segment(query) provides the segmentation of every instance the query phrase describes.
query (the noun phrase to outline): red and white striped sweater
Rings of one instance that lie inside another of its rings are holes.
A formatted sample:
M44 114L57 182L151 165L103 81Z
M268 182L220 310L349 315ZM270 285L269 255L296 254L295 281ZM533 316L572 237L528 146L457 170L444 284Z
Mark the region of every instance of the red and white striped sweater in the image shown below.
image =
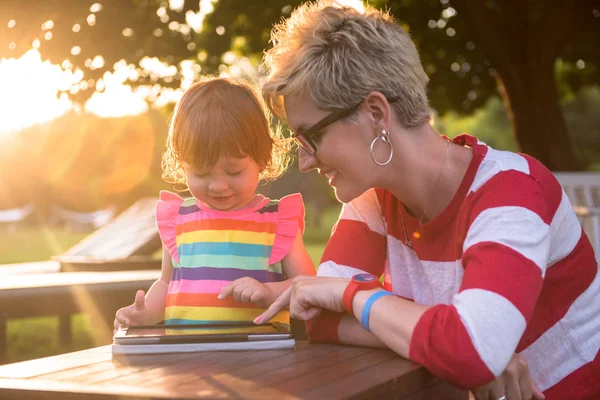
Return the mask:
M432 307L420 319L413 334L409 356L442 378L464 388L473 388L489 381L502 373L513 353L518 352L527 361L533 380L549 399L586 399L600 398L600 276L591 245L572 209L570 202L552 173L536 160L523 155L495 150L467 135L456 137L453 142L473 148L473 159L453 200L440 215L420 227L412 249L404 245L404 232L398 215L402 213L409 237L418 221L406 213L402 203L385 189L371 190L344 206L325 251L318 272L320 276L350 276L364 271L377 275L384 274L386 288L403 297ZM337 328L325 325L339 322L339 318L322 319L312 322L308 333Z

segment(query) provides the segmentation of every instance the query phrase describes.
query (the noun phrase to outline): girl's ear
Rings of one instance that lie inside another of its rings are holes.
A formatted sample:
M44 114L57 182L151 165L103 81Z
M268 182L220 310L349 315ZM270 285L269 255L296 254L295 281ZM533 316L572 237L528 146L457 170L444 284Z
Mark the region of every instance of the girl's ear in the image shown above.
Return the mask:
M364 106L369 113L369 118L373 126L374 131L379 132L382 130L389 130L391 119L391 108L385 96L381 92L373 91L367 95L364 101Z

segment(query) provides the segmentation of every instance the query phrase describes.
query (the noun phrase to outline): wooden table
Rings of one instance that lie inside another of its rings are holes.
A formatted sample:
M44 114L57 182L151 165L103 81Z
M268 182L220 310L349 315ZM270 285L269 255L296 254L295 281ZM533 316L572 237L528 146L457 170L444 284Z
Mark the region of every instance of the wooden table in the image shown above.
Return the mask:
M57 356L0 366L0 398L5 399L160 399L223 398L246 399L328 399L352 398L375 399L391 398L400 399L468 399L467 393L433 377L425 368L397 356L389 350L297 342L296 349L289 350L187 353L160 355L112 356L109 345Z

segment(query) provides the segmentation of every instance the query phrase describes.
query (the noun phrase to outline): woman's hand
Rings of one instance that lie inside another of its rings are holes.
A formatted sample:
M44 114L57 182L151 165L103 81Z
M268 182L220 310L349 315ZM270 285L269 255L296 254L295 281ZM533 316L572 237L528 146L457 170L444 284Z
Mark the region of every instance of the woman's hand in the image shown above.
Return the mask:
M146 325L150 323L151 319L150 313L145 304L145 292L142 290L138 290L135 297L134 303L120 309L116 312L114 324L114 333L121 327L127 327L133 325Z
M253 321L258 324L266 323L289 304L290 317L303 320L309 320L319 315L323 309L325 309L336 312L344 312L342 300L344 291L350 280L347 278L337 278L302 276L295 277L291 286L281 294L265 312Z
M222 299L232 295L237 302L254 304L261 308L265 308L271 305L273 295L271 290L267 285L249 277L243 277L232 282L228 285L222 288L218 298Z
M543 400L545 397L541 391L535 385L532 380L525 360L517 354L514 354L504 372L494 380L471 391L477 400L498 400L502 399L511 400Z

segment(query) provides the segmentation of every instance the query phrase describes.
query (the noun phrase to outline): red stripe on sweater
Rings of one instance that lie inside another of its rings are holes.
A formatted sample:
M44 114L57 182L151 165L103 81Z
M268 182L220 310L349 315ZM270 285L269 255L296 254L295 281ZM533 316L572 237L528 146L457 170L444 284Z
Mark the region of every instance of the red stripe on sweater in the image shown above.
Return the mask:
M457 386L467 389L474 388L494 379L494 375L487 367L480 357L472 343L455 307L446 305L437 305L426 311L419 320L413 332L409 352L409 358L423 365L435 375Z
M510 170L499 173L490 179L478 190L469 194L466 200L469 204L465 204L470 211L466 226L470 226L480 213L493 208L509 206L523 207L537 214L545 223L549 225L557 208L555 206L553 212L549 212L548 201L553 204L561 201L562 192L548 194L544 194L540 185L530 176L518 171Z
M332 261L338 264L349 266L363 270L377 276L383 275L384 270L384 266L386 251L386 238L379 234L370 230L365 222L343 219L338 221L331 237L326 246L321 262Z
M574 249L567 257L548 268L544 279L544 283L531 319L517 348L518 353L533 343L545 332L563 318L573 303L590 285L594 279L598 270L591 244L583 232L581 237Z
M596 400L600 397L600 350L596 355L593 361L586 364L574 371L559 382L545 391L546 400L561 400L565 399Z
M391 221L388 225L388 234L400 241L404 244L406 238L412 239L412 248L417 254L420 260L440 262L454 261L460 257L456 250L461 247L457 245L457 234L446 229L442 229L448 224L454 224L456 213L450 216L442 221L434 220L435 226L430 230L428 224L419 224L418 220L409 215L400 201L390 193L387 192L380 195L380 200L383 212L386 216L386 220ZM415 234L418 224L421 225ZM405 221L403 226L401 221Z
M536 264L516 251L499 243L491 242L480 242L470 247L463 256L463 265L467 265L461 286L459 291L475 288L487 290L501 295L511 302L521 313L528 322L530 318L543 285L542 272Z
M309 340L315 342L336 343L340 343L338 332L339 325L345 313L338 313L327 310L324 310L319 316L312 320L306 321L306 330Z
M521 155L527 160L530 171L530 176L537 181L545 194L547 195L546 200L547 201L546 205L549 215L553 216L556 212L561 202L562 196L562 187L554 175L539 161L527 155Z

